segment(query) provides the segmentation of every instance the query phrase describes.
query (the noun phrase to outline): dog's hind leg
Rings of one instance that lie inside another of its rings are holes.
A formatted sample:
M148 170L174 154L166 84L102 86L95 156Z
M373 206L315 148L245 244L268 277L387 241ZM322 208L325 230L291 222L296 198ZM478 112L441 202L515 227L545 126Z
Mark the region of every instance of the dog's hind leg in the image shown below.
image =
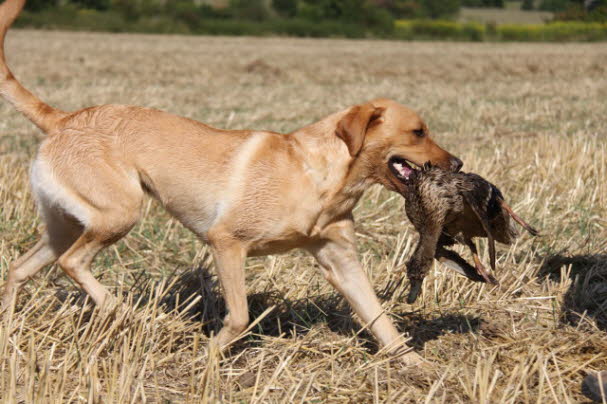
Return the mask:
M42 206L43 217L47 227L45 232L37 244L10 265L6 284L4 290L4 295L2 299L2 307L7 308L12 305L19 289L25 282L46 266L54 263L60 255L64 253L76 239L82 231L82 227L76 220L53 208Z
M139 214L139 208L128 209L120 208L119 206L112 209L95 212L95 218L87 225L82 234L65 253L60 256L58 262L62 269L81 287L87 292L98 306L102 306L109 294L106 288L93 277L90 268L93 260L100 251L114 243L127 234L137 221Z
M54 172L60 172L61 176L57 178L47 172L44 161L37 164L32 171L34 189L44 198L51 200L67 214L77 218L82 227L77 239L58 257L58 263L65 273L89 294L97 305L103 305L109 293L92 275L90 268L95 257L101 250L117 241L127 234L137 221L140 215L140 209L143 198L143 190L133 174L104 160L79 158L72 160L72 165L68 167L64 164L69 159L53 160ZM46 180L43 184L40 180Z
M53 263L57 259L57 255L50 246L48 236L46 233L36 245L15 261L10 265L6 283L4 287L4 295L2 299L2 307L7 310L14 302L18 291L22 285L44 267Z

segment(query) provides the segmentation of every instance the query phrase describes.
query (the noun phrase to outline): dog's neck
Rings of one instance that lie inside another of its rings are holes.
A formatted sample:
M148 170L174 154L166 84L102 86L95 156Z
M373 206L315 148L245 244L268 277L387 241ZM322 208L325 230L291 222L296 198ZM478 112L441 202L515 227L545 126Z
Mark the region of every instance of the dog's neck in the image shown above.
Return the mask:
M332 206L339 211L327 212L327 216L338 216L350 213L366 189L374 183L371 175L360 169L357 159L350 156L346 144L335 134L338 122L349 112L345 110L329 116L319 121L302 128L288 135L293 139L295 147L301 155L305 165L305 169L314 183L326 206Z

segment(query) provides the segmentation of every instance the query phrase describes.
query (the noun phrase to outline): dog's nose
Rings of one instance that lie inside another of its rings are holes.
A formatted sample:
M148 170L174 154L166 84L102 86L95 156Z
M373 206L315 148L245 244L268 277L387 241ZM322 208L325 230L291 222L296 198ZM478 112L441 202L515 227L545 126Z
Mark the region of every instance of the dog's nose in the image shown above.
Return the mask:
M462 167L464 163L458 158L454 156L452 156L450 160L451 167L452 171L457 172L459 172Z

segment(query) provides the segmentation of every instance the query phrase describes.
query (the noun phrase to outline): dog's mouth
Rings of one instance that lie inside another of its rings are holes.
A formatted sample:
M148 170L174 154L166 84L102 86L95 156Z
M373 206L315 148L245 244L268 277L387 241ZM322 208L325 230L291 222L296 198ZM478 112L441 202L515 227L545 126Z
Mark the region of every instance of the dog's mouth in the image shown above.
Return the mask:
M415 171L420 169L420 167L406 159L396 156L389 159L388 165L390 170L397 179L402 182L407 182Z

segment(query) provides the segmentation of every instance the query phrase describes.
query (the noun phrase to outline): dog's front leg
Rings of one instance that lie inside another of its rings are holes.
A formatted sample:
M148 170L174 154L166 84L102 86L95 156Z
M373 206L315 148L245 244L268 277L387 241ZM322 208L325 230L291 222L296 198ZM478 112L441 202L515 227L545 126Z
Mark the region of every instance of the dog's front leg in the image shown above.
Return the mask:
M423 363L423 359L406 345L406 340L397 330L388 316L384 312L366 275L357 257L355 242L353 222L346 220L332 225L323 232L324 239L316 245L309 249L321 266L323 275L333 287L345 297L364 325L368 326L370 330L383 346L392 354L398 355L407 365L417 365Z
M216 343L220 348L225 348L231 343L245 330L249 323L249 318L245 282L244 265L246 257L246 248L239 242L228 237L217 236L211 242L212 251L217 273L222 289L227 311L228 312L224 319L223 326L216 338Z

